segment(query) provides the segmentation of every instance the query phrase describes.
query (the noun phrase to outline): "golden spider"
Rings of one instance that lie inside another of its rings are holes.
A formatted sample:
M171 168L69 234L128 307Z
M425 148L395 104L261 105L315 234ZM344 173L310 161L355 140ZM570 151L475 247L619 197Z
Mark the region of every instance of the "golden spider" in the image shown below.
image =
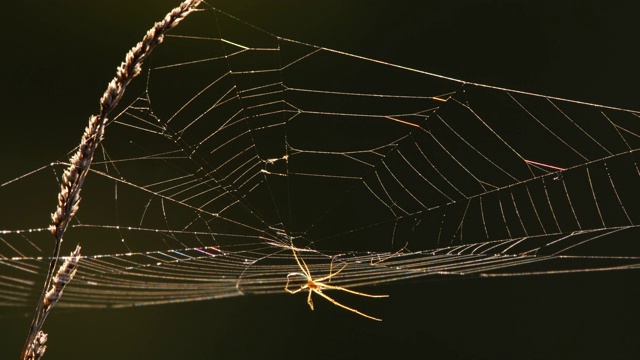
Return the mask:
M330 272L329 275L316 279L313 278L307 265L302 257L298 257L295 248L291 247L293 253L296 261L302 272L292 272L287 275L287 282L284 289L291 294L295 294L301 291L308 290L308 296L307 303L313 311L314 307L312 299L312 293L316 293L334 304L338 306L372 320L381 321L381 319L365 314L357 310L342 304L338 302L324 293L323 290L338 290L357 295L374 298L384 298L390 295L373 295L355 291L339 286L335 286L324 283L324 281L329 280L333 277L341 272L348 265L346 264L335 273ZM302 277L306 279L306 283L296 290L290 290L289 285L291 277Z

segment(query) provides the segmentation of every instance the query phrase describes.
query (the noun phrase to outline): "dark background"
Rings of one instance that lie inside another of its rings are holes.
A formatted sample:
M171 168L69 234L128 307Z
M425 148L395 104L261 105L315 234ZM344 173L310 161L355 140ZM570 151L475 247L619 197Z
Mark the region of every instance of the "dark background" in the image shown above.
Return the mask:
M314 312L309 311L303 297L286 294L234 298L203 302L113 310L68 311L56 308L44 326L50 337L46 359L93 358L121 359L298 358L345 358L518 359L524 358L565 359L601 358L634 359L640 358L638 271L491 279L473 279L405 282L376 288L376 292L392 295L387 301L340 297L345 303L385 319L382 323L373 322L318 300ZM465 80L638 110L637 85L640 78L637 52L640 4L630 1L547 1L317 1L214 1L211 4L275 34ZM177 2L173 1L12 1L4 5L2 72L3 85L0 157L2 181L63 156L78 140L89 115L97 112L98 100L128 49ZM32 309L0 309L0 358L17 358L28 329ZM55 198L41 200L54 204ZM12 227L0 222L0 228Z

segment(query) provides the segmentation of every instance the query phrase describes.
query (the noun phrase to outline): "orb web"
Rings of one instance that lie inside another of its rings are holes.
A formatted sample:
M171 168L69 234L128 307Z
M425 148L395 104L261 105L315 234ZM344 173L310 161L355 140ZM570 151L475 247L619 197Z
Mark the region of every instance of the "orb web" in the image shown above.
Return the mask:
M640 263L640 250L633 240L639 235L640 207L638 201L640 130L639 111L553 97L465 81L280 37L205 4L173 31L148 59L144 73L131 86L111 120L84 186L81 208L65 236L67 246L79 242L84 250L80 267L60 306L83 307L115 307L187 301L251 294L283 292L288 273L299 272L293 251L305 260L314 275L347 266L331 281L341 286L371 285L424 277L513 276L565 272L636 269ZM0 222L0 304L4 306L32 306L48 261L50 241L45 215L58 187L57 180L68 163L59 161L5 181L0 186L7 209L19 201L23 204Z

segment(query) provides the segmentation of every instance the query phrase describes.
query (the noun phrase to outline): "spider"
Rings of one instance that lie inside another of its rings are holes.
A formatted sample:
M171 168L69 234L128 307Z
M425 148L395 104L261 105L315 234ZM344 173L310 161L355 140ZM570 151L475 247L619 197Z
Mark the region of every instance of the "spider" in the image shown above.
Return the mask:
M323 290L338 290L357 295L374 298L384 298L390 295L373 295L355 291L339 286L330 285L323 282L329 280L333 277L341 272L348 265L346 264L335 273L330 272L329 275L316 279L313 278L307 265L303 258L297 255L295 248L291 247L293 253L296 261L302 272L292 272L287 275L287 282L284 289L292 295L304 290L308 290L308 295L307 302L312 311L314 310L314 306L312 298L312 293L316 293L334 304L338 306L372 320L381 321L381 319L365 314L357 310L342 304L338 302L324 293ZM306 279L306 283L296 290L289 289L289 285L291 277L302 277Z

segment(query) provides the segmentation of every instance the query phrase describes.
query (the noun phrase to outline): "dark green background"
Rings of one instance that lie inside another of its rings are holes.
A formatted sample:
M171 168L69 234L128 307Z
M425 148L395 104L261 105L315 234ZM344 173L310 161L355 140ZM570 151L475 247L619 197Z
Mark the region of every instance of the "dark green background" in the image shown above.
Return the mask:
M419 358L442 359L599 358L634 359L640 357L639 331L640 321L639 271L514 278L406 282L377 288L375 292L391 294L388 300L343 299L347 303L385 319L382 323L372 322L318 300L315 312L310 312L302 296L283 294L120 310L80 311L55 310L44 327L51 339L45 359L300 358ZM233 1L211 2L218 7L274 34L466 80L638 110L638 65L639 5L631 1L568 2L544 1L499 2L495 1ZM0 157L2 181L59 158L76 145L89 115L97 111L98 100L127 50L141 38L147 29L177 3L173 1L11 1L3 5L2 106ZM1 309L0 314L0 358L17 359L29 325L31 309ZM53 209L55 199L42 199ZM32 216L48 219L48 212ZM11 224L2 224L0 215L0 228L11 228Z

